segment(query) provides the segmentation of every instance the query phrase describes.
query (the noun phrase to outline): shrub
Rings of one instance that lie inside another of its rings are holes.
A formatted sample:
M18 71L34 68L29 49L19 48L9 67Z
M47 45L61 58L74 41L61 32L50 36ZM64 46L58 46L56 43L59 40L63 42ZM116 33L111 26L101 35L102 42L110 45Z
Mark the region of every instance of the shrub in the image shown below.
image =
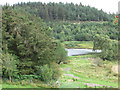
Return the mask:
M61 71L59 65L57 63L53 62L51 62L49 66L48 64L38 67L40 66L37 67L38 72L37 70L37 76L38 74L40 78L38 79L40 79L46 83L52 84L51 85L55 83L55 81L57 81L61 75Z
M59 41L57 41L53 43L56 43L56 49L54 51L54 56L53 57L55 58L57 63L60 64L60 62L62 62L66 60L67 54L67 50L66 52L64 47L63 47Z
M100 53L100 58L102 58L104 60L111 60L119 58L118 57L118 41L116 40L112 40L106 35L100 35L96 34L94 37L94 45L93 50L99 49L103 51Z
M47 83L48 83L52 80L53 70L54 69L50 68L47 64L40 67L40 69L41 73L40 73L43 81Z
M18 72L17 67L18 60L16 56L8 53L3 53L1 57L0 57L2 61L2 76L10 79L11 82L12 77L15 77L16 76Z
M37 75L18 75L14 78L21 80L26 80L24 79L28 80L37 79L41 79L41 76Z
M51 69L52 67L53 72L52 79L54 80L58 80L62 73L60 68L59 65L54 62L53 61L50 65Z

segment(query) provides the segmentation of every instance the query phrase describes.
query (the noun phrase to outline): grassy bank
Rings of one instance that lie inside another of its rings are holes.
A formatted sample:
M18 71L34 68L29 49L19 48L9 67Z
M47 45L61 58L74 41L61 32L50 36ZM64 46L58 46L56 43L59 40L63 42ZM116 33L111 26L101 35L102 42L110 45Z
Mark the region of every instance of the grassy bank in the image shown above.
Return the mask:
M32 80L32 83L30 79L29 80L27 79L24 80L19 80L15 81L15 80L11 82L12 81L7 80L2 82L2 86L1 84L0 88L52 88L53 86L47 84L39 80L34 80L36 79Z
M103 61L94 54L88 54L90 55L73 56L68 57L67 64L60 64L60 65L62 72L63 72L61 77L60 78L60 84L59 88L90 88L90 87L92 88L96 86L97 88L110 87L114 87L112 88L118 87L118 76L112 72L111 73L111 69L112 65L116 65L117 63L117 61ZM37 83L29 83L25 80L20 82L16 82L10 83L12 82L6 82L2 84L2 87L5 88L51 88L51 86L48 86L48 85L41 82Z
M65 48L78 48L85 49L83 48L92 49L93 47L93 42L91 41L65 41L62 43Z
M20 84L19 84L15 82L10 82L12 83L3 83L1 86L1 88L50 88L52 87L46 84L36 83L32 83L24 82Z
M68 58L69 63L67 64L61 64L61 67L63 71L63 74L60 80L61 84L60 88L80 88L95 87L95 86L98 87L118 87L118 79L117 75L111 72L111 66L117 64L117 62L116 61L112 62L108 61L103 61L98 58L94 55L84 55L82 56L72 56Z
M23 86L21 85L12 85L8 84L4 84L3 83L2 88L34 88L32 86L28 85Z

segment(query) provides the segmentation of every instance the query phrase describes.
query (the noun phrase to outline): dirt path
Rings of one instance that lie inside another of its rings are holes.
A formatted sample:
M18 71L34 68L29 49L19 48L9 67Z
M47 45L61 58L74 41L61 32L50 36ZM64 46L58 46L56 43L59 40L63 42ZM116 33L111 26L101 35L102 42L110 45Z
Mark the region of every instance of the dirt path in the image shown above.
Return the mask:
M65 76L69 76L75 79L79 79L79 77L75 76L72 74L64 74Z
M72 69L69 67L65 68L62 70L66 71L70 71Z
M109 80L109 79L106 80L105 78L105 81L102 81L104 77L100 75L101 79L100 77L101 80L97 79L96 74L96 72L97 72L98 76L99 76L99 70L102 70L102 67L97 67L97 69L98 71L95 71L94 70L96 67L97 66L93 66L90 60L92 60L96 59L96 58L85 56L87 57L83 57L79 56L80 57L75 56L77 57L71 57L70 59L70 63L61 65L61 70L62 68L63 73L60 79L60 86L58 87L63 88L83 88L94 87L92 88L97 87L109 87L109 88L113 87L117 87L116 83L114 84L110 82L106 81ZM104 74L105 72L106 74L106 71L102 71L103 76ZM91 73L87 73L88 69L90 72Z

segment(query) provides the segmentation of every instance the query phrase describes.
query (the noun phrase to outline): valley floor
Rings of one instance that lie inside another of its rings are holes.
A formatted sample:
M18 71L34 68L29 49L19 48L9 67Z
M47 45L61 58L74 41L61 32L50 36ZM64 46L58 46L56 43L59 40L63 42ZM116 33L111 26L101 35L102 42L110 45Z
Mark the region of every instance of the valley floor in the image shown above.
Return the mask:
M60 79L60 86L57 87L62 88L95 88L93 87L100 88L106 87L109 88L117 88L118 86L118 75L117 75L112 72L111 71L111 67L112 65L116 65L117 63L116 61L112 62L114 61L103 61L100 59L96 57L96 55L92 54L94 55L89 55L73 56L69 56L67 62L67 64L62 64L60 65L62 70L62 75ZM30 84L24 85L20 85L22 84L17 85L7 84L8 83L3 83L2 86L4 88L39 88L42 86L44 88L44 86L46 85L40 85L40 83L36 83L39 85L33 84L29 85ZM49 88L50 87L45 87L45 88ZM38 86L38 85L41 86L39 87Z
M89 87L94 88L94 87L99 88L104 88L102 87L111 88L117 88L118 86L118 76L112 72L111 73L111 69L112 65L118 64L117 63L115 60L114 62L110 61L103 61L95 56L96 55L83 55L81 56L70 56L68 59L68 64L61 64L61 69L62 67L63 74L60 80L61 83L60 88L91 88Z

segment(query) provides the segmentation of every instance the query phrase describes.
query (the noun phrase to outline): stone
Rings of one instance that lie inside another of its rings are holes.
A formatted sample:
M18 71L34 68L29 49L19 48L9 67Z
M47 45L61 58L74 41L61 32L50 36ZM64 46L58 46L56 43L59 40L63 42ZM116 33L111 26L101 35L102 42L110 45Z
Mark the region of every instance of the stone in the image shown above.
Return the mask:
M111 69L112 72L116 74L120 74L120 65L113 65Z

